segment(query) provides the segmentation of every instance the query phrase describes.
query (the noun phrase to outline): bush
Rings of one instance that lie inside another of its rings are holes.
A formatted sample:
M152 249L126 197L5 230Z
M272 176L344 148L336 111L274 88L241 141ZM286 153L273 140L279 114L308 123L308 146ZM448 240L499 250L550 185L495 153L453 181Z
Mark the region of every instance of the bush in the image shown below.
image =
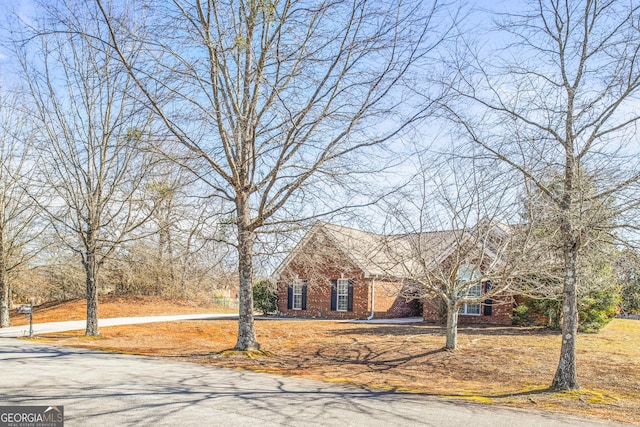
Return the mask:
M561 325L561 306L560 301L549 299L539 300L535 299L531 299L520 302L514 309L512 321L515 325L524 326L544 326L553 329L560 329Z
M579 299L579 331L592 333L597 332L607 324L615 317L618 312L618 308L622 300L621 289L617 286L611 286L611 287L597 291L592 292Z
M620 286L610 286L604 289L593 291L579 297L578 307L579 319L579 332L595 333L604 327L618 312L618 308L622 299ZM539 300L530 299L521 302L514 310L512 320L515 325L524 326L541 325L556 330L561 328L562 310L561 301L555 299Z
M269 280L260 280L253 285L253 303L254 309L262 311L265 315L277 311L277 289L275 284Z
M533 320L531 317L529 307L526 303L522 302L516 306L513 310L512 317L512 321L513 325L520 326L530 326L534 324Z

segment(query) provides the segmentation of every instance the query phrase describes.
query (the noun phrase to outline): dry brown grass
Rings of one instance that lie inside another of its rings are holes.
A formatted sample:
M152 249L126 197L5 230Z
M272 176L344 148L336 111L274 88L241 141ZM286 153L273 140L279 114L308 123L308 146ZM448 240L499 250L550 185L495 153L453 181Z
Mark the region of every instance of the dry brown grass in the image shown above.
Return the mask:
M212 313L236 313L236 309L222 307L212 303L208 304L150 296L137 296L107 295L99 297L99 318L106 318L142 316ZM34 307L33 319L34 323L80 320L86 319L86 299L76 299L68 301L53 302ZM19 326L29 324L28 316L17 314L14 311L11 315L11 326Z
M579 335L578 373L582 391L570 393L555 393L546 389L552 379L559 354L560 335L538 328L492 327L461 327L459 337L460 349L454 352L442 351L444 337L442 327L424 324L406 325L371 325L322 321L264 320L257 323L258 339L268 353L247 355L226 351L236 343L237 322L231 321L189 321L103 328L100 339L87 339L79 332L53 334L39 339L46 342L128 353L160 356L204 364L354 384L374 388L430 394L486 403L590 415L614 420L639 423L640 418L640 321L617 319L596 335Z

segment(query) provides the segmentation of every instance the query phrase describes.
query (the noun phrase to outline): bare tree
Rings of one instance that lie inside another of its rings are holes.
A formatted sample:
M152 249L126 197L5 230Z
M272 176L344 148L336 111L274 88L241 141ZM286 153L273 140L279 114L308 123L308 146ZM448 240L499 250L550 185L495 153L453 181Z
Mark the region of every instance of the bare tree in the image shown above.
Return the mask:
M100 34L100 23L97 19L89 20L75 4L59 2L58 7L67 7L63 17L55 10L43 5L45 19L32 29L33 35L29 43L15 43L16 53L22 65L35 105L37 119L42 128L39 147L42 153L40 165L41 186L48 188L50 198L44 207L59 237L81 258L86 278L87 317L86 336L98 335L98 305L97 296L99 268L115 249L128 239L131 232L147 220L148 212L142 208L144 197L143 177L150 173L148 158L139 149L149 125L149 117L129 95L132 88L132 80L120 63L111 58L96 38L91 38L86 34Z
M184 207L184 199L181 195L186 189L184 172L173 163L163 165L164 172L158 180L149 183L150 189L149 195L153 202L154 208L150 223L156 227L155 234L157 238L157 254L154 260L153 264L158 267L159 272L156 276L158 288L162 288L161 283L168 284L171 289L175 290L178 277L176 262L183 256L188 256L187 253L176 254L176 231L186 226L185 222L192 223L189 218L193 217L194 209L186 213Z
M494 162L482 164L478 159L463 159L437 153L427 154L416 153L413 158L418 160L418 172L403 188L402 192L387 201L384 209L388 214L386 225L388 237L385 247L388 254L383 258L392 260L392 268L405 284L400 293L407 299L420 299L424 304L424 310L438 312L442 306L446 314L446 349L453 350L457 348L457 331L459 314L479 315L504 310L503 305L512 305L511 290L514 277L523 275L528 264L525 260L528 227L522 227L519 207L514 202L517 187L512 175L502 173Z
M20 268L24 268L28 262L38 251L36 246L32 244L43 229L36 223L38 216L38 209L32 198L37 195L28 193L36 160L32 148L32 139L35 131L25 104L21 99L21 95L15 91L7 90L3 87L0 92L0 327L10 326L11 282Z
M579 389L576 371L576 347L578 322L577 301L578 285L581 280L578 267L586 243L595 232L609 232L613 241L612 225L637 229L637 221L624 222L625 218L640 202L637 196L640 173L640 163L637 155L638 89L640 85L640 35L637 24L638 6L633 2L599 1L540 0L532 2L529 11L500 16L499 29L503 38L510 41L486 61L475 55L473 60L459 63L458 81L449 86L461 96L461 104L450 106L453 119L465 129L466 135L484 151L483 155L498 159L521 173L528 185L546 196L553 216L553 233L557 233L561 248L563 295L562 345L559 362L552 386L556 390ZM612 205L606 215L593 215L593 204ZM562 179L552 185L544 178L559 171ZM583 176L593 177L592 192L585 191Z
M231 249L226 242L227 238L222 232L224 218L231 214L218 199L200 197L202 183L178 165L173 162L163 165L161 176L150 184L150 196L153 200L154 210L151 221L157 240L157 258L155 264L165 269L165 278L169 280L171 287L176 294L185 293L189 276L197 270L210 272L221 271ZM211 263L207 266L199 265L197 269L193 268L204 258Z
M355 161L354 154L387 141L425 111L407 114L409 106L399 89L404 77L446 36L448 16L439 14L441 7L437 2L410 2L394 3L334 1L310 2L297 0L229 2L176 0L165 3L136 4L138 10L118 13L106 1L96 0L111 31L111 44L152 107L183 146L202 159L202 168L196 171L214 192L233 205L240 288L240 313L236 350L258 349L253 320L252 284L254 275L254 246L259 232L287 221L298 221L312 211L318 198L311 186L332 186L331 181L367 162ZM133 52L130 46L141 46Z
M229 256L231 248L227 245L221 218L230 213L223 211L220 200L200 197L201 182L174 162L164 162L155 166L157 176L152 177L146 184L150 216L148 223L136 233L141 236L141 240L127 246L125 253L118 255L117 262L110 263L111 275L122 277L117 280L119 292L130 292L187 298L197 292L197 288L211 288L205 284L217 274L225 274L234 258Z

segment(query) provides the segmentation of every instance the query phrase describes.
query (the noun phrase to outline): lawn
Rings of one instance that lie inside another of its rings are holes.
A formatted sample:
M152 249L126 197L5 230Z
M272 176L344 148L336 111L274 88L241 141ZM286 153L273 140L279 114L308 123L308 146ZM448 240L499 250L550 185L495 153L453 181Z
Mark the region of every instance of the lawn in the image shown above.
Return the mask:
M453 352L443 351L444 331L440 326L425 324L399 325L381 325L309 320L258 320L256 326L259 340L266 353L249 355L227 351L235 344L237 323L233 321L188 321L102 328L100 338L85 339L81 331L53 334L36 339L56 344L86 347L111 351L158 356L217 366L290 375L388 390L421 393L484 403L590 415L620 421L640 423L640 321L616 319L597 335L581 334L578 343L578 374L582 391L569 393L555 393L546 389L552 380L559 354L560 334L539 328L489 327L461 327L459 337L460 350Z
M213 304L203 304L199 302L182 301L178 299L169 299L152 296L136 296L106 295L99 297L99 314L101 318L186 314L215 313L234 313L238 310ZM34 307L33 319L34 323L80 320L86 319L86 299L76 299L62 302L52 302ZM24 325L29 323L28 317L14 312L11 315L11 326L17 326Z

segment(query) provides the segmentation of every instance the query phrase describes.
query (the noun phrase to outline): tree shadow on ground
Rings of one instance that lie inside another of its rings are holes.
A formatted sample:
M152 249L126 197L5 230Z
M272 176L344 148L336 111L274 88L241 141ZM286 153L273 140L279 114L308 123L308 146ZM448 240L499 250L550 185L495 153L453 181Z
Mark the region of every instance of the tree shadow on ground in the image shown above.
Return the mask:
M412 324L410 325L372 325L368 327L348 327L338 330L332 331L332 334L339 335L365 335L382 336L386 335L395 336L403 336L424 335L441 336L446 335L446 330L445 326L436 324ZM540 336L557 335L561 332L542 327L519 327L513 326L505 327L485 325L463 325L458 327L458 333L466 335L505 336L527 336L536 335Z
M447 353L448 349L440 348L419 353L411 353L399 354L395 350L389 353L383 350L373 349L366 345L349 352L336 352L334 348L330 347L317 349L315 356L324 363L335 364L340 364L363 365L372 370L379 371L391 370L421 359L427 359L432 356L443 353Z

